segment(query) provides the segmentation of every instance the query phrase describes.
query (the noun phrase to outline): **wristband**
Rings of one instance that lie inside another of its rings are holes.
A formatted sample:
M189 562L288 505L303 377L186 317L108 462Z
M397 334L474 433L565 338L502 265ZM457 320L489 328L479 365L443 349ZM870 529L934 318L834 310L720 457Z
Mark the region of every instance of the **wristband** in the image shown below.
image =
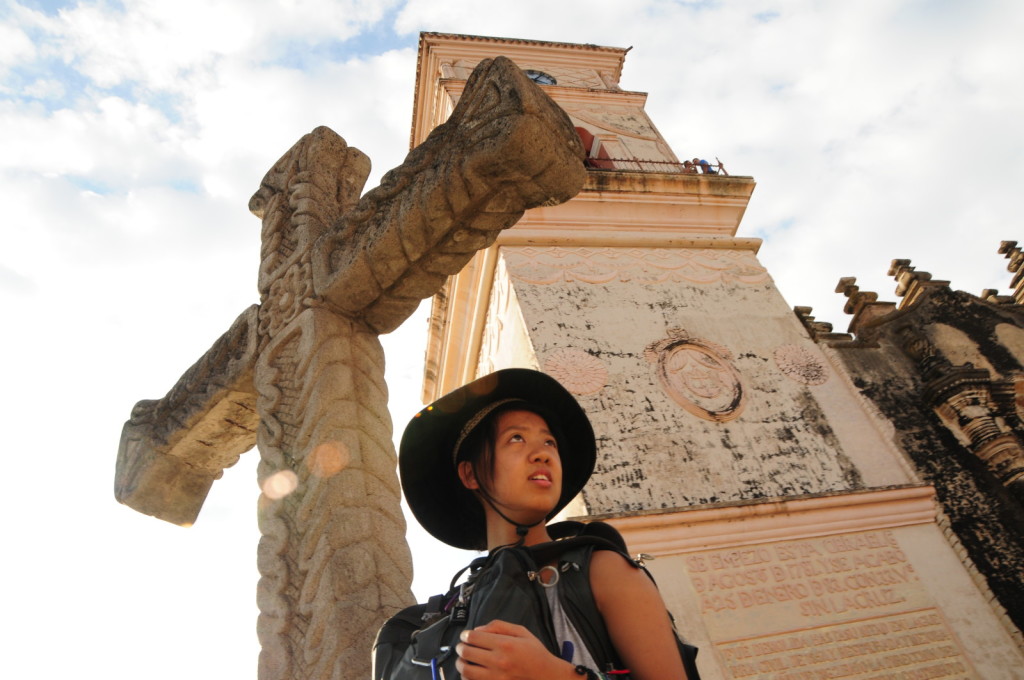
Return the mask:
M584 676L589 680L602 680L602 676L596 672L591 669L581 665L576 665L574 668L575 673L579 675Z

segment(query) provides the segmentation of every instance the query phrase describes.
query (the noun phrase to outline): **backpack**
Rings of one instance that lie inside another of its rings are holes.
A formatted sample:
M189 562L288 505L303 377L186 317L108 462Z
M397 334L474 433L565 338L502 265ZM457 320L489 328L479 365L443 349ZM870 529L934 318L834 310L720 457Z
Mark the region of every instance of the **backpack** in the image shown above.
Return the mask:
M616 529L604 523L561 522L547 527L555 541L529 547L503 547L477 559L454 576L449 593L432 597L428 602L403 609L384 623L377 635L373 650L373 679L378 680L454 680L461 678L455 667L455 648L462 630L500 619L524 626L554 655L561 656L551 619L550 607L543 588L541 572L553 568L558 577L560 603L603 673L623 667L594 601L589 582L590 556L594 550L611 550L621 555L637 568L644 568L627 555L625 543ZM689 680L699 680L695 662L697 648L680 641L677 634L677 642ZM458 586L453 585L468 568L469 578ZM552 568L537 565L557 564Z

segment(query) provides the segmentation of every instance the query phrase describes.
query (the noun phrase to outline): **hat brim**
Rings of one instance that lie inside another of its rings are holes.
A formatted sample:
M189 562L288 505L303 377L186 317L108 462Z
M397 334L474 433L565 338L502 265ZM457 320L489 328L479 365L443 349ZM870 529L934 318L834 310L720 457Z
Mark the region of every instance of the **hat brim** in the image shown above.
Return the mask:
M483 511L478 500L460 483L454 459L454 448L467 421L490 403L512 399L519 399L538 407L555 419L565 441L558 441L563 478L560 499L549 515L548 520L565 507L583 488L593 471L596 458L595 438L589 419L574 397L553 377L535 370L514 368L501 370L467 384L442 397L416 414L406 427L399 447L399 469L402 488L411 511L426 531L446 544L463 549L480 549L486 545L486 530Z

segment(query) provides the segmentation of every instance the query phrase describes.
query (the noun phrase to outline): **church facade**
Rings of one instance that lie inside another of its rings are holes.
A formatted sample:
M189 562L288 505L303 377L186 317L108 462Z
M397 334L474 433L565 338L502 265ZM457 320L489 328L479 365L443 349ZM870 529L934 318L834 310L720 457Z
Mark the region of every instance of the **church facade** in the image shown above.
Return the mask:
M830 324L815 323L809 309L796 308L811 337L851 376L860 392L893 424L894 437L922 482L934 487L941 511L938 520L965 558L965 566L1018 630L1024 627L1024 428L1022 421L1024 382L1024 280L1021 275L1022 252L1015 242L1003 242L998 249L1007 256L1014 294L1002 296L990 288L977 295L951 289L948 281L934 279L930 273L918 271L906 260L893 260L888 274L895 277L900 304L878 300L877 294L860 290L854 278L842 278L837 289L848 297L846 309L852 316L848 333L833 333Z
M588 155L584 191L566 204L533 209L446 283L433 302L423 393L425 403L480 375L509 366L537 367L559 379L590 413L598 436L599 460L593 479L565 514L609 521L622 531L634 552L644 552L683 635L702 649L698 662L704 678L928 677L933 678L1012 678L1024 664L1021 640L1021 464L1016 380L1024 347L1018 300L967 300L897 263L906 295L898 310L850 287L850 304L856 311L851 335L836 334L785 302L757 255L761 240L742 236L740 224L755 181L678 158L644 110L646 95L620 87L627 49L427 33L421 34L412 136L414 147L452 111L473 68L486 57L508 56L568 113ZM982 311L977 333L959 322L972 306Z

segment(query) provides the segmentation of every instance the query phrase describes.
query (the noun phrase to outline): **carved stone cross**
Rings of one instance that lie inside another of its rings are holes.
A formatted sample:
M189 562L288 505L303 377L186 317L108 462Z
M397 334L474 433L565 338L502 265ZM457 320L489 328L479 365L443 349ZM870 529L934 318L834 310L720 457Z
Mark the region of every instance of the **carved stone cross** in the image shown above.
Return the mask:
M411 563L405 538L379 334L394 330L429 296L529 208L567 201L581 189L585 174L581 144L567 116L509 60L500 57L482 62L471 76L454 113L374 189L358 199L369 170L368 158L324 126L303 137L267 174L249 207L262 221L262 249L258 281L261 303L248 308L162 399L138 402L122 432L115 478L115 498L137 510L182 525L194 522L214 480L255 443L261 452L258 569L260 679L368 678L372 638L385 616L410 603Z

